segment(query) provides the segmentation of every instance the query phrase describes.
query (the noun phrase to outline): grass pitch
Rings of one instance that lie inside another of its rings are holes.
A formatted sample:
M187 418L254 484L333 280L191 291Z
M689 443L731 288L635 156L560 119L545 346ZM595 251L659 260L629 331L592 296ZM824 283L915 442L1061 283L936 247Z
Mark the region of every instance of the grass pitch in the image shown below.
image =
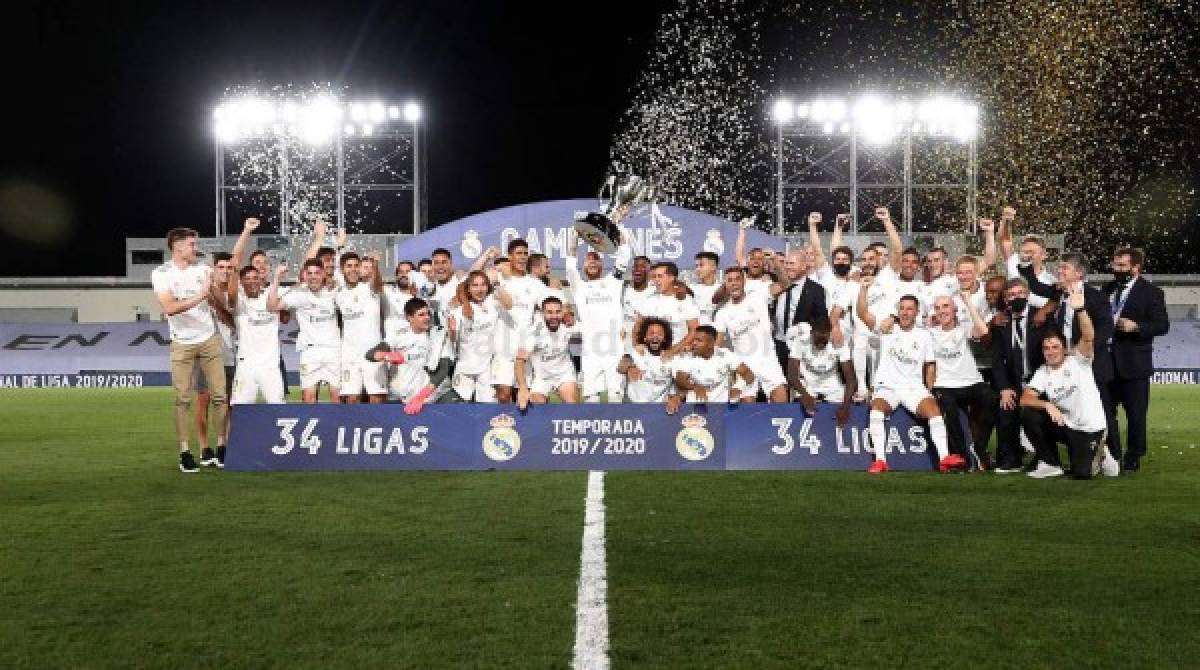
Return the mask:
M212 471L185 476L176 470L169 390L37 390L0 392L0 667L566 667L570 661L586 473L240 473ZM1200 468L1198 391L1188 387L1155 387L1152 400L1151 453L1137 475L1093 482L1035 481L1019 476L894 473L878 479L856 472L706 473L609 473L606 486L611 657L614 667L1195 667L1200 656Z

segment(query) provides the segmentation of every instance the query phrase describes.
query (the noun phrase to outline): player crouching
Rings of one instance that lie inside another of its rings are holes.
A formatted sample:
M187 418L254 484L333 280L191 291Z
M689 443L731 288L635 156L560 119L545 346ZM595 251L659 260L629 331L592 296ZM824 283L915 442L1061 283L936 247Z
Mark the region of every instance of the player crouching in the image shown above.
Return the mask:
M388 362L391 366L389 386L390 399L405 403L404 412L410 415L418 414L427 402L439 400L439 391L449 375L451 361L444 345L445 341L444 332L435 337L431 334L432 315L428 303L421 298L412 298L404 305L404 312L411 328L408 332L400 333L390 342L382 342L368 351L366 357L369 362Z
M550 392L556 392L564 403L576 403L580 399L576 374L569 347L569 340L579 332L575 326L564 323L564 312L561 300L552 296L544 299L541 304L542 320L522 342L519 347L515 364L515 376L518 387L517 402L519 409L525 410L530 402L541 404L548 402ZM526 368L532 360L533 380L529 384Z
M696 328L690 354L681 356L673 361L676 388L682 393L686 393L686 402L723 402L736 403L755 380L754 375L733 351L716 348L717 332L713 326L704 325ZM683 399L679 392L668 398L668 413L674 413Z

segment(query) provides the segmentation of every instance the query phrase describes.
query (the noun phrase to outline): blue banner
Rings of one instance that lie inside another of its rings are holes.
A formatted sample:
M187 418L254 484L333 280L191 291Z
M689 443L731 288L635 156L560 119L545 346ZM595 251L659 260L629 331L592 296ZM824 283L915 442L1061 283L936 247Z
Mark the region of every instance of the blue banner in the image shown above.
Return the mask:
M798 403L734 405L716 404L684 405L675 415L667 415L662 404L540 405L519 413L513 405L430 404L417 416L405 416L400 405L242 405L234 407L227 469L255 471L286 470L702 470L743 469L864 470L871 462L865 406L852 407L849 425L839 428L834 418L836 406L822 403L810 418ZM905 410L897 410L888 421L888 462L893 470L929 470L936 466L936 454L924 426Z
M466 268L489 247L494 246L505 252L509 241L520 237L528 242L531 252L547 254L553 268L562 270L573 231L574 212L596 210L598 203L594 198L533 203L493 210L440 225L426 232L398 242L395 248L396 258L414 261L429 257L435 248L450 249L456 267ZM735 263L735 245L739 227L736 223L697 211L670 206L660 206L661 217L652 217L649 205L637 209L621 223L629 230L634 255L646 255L652 262L673 261L685 268L692 267L695 254L701 251L710 251L719 255L721 268ZM784 250L785 241L757 230L747 230L747 249L760 247Z

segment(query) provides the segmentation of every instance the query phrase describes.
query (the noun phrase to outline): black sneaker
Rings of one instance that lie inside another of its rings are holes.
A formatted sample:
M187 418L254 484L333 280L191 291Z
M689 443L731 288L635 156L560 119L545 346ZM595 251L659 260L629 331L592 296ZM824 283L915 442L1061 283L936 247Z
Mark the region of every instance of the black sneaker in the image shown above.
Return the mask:
M179 466L182 473L195 473L199 471L191 452L189 451L181 452Z
M226 450L226 446L221 445L217 447L216 454L216 467L223 469L225 466Z
M201 465L206 466L215 466L218 462L216 456L211 448L205 447L202 451L200 462Z

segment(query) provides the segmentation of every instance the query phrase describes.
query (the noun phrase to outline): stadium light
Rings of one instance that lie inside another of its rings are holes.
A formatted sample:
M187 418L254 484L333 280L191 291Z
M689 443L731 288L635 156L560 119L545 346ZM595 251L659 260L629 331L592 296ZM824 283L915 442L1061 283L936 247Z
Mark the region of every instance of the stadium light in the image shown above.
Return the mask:
M217 140L223 144L234 144L247 139L271 137L292 137L307 143L317 145L326 143L337 137L339 130L345 135L377 133L389 124L403 120L414 124L420 117L420 108L413 102L402 108L396 105L389 106L382 101L343 103L331 94L325 93L299 100L281 100L251 95L230 99L213 110L213 130ZM354 123L344 123L347 118Z
M405 120L410 123L416 123L422 118L422 111L419 105L413 102L410 102L404 106L403 113Z
M815 132L831 135L835 133L847 134L852 133L871 145L884 145L903 135L920 135L946 137L965 143L975 139L979 132L979 109L974 103L944 95L934 95L920 100L890 99L877 94L867 93L849 100L833 97L819 97L804 103L794 103L786 99L777 100L772 106L770 118L781 125L809 127Z

